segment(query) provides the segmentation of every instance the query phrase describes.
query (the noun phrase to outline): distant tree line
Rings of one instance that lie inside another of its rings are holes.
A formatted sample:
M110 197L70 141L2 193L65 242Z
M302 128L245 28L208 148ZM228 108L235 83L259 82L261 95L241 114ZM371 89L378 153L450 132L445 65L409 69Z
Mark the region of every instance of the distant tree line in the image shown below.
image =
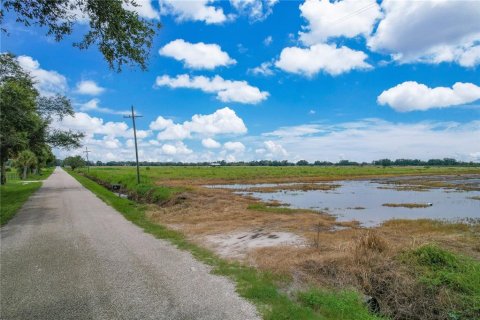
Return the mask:
M426 161L417 159L395 159L397 160L384 159L376 160L369 163L367 162L358 162L346 160L342 160L338 162L320 161L309 162L305 160L301 160L296 162L292 162L285 160L263 160L244 162L245 161L233 162L220 161L214 162L150 162L144 161L138 163L142 166L364 166L371 165L388 167L389 166L451 166L474 167L480 167L480 162L465 162L450 158L445 158L443 159L431 159ZM110 161L106 162L98 161L94 162L90 161L88 164L91 166L135 166L135 161ZM57 160L57 165L62 165L61 160Z

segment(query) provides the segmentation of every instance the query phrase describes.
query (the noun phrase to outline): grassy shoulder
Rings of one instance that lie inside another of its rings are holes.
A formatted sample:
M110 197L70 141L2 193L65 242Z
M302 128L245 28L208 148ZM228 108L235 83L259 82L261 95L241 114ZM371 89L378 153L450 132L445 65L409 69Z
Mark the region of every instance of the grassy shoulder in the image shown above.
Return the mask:
M294 320L299 319L362 319L367 320L382 319L369 313L360 294L354 290L344 291L331 290L327 291L312 290L295 294L289 296L281 290L290 279L267 272L261 272L251 267L245 266L239 263L227 261L216 256L210 251L200 247L186 240L180 232L168 229L161 225L151 222L146 216L145 211L148 206L130 200L119 197L94 181L76 172L67 171L85 187L94 193L106 203L124 215L125 218L131 221L149 233L160 239L166 239L181 249L189 251L197 259L212 266L214 273L228 277L236 282L237 292L243 297L255 304L264 318L277 320L286 319Z
M6 224L16 213L32 194L40 188L42 183L34 180L42 180L48 178L53 171L53 168L48 168L43 170L42 175L32 175L27 179L35 181L26 183L20 180L8 181L6 185L0 186L0 225Z

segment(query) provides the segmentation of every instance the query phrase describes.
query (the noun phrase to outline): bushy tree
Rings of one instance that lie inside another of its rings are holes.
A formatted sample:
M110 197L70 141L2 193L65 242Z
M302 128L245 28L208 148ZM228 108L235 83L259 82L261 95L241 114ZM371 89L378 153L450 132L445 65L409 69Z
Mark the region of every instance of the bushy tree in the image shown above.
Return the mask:
M73 170L84 167L86 164L85 160L80 156L72 156L64 159L63 164L65 166L71 166L69 167Z
M2 22L5 12L14 12L17 22L22 23L26 26L37 25L46 28L48 36L53 36L56 41L60 41L67 35L72 34L76 23L81 18L88 21L89 29L83 36L82 40L72 45L81 49L86 49L93 45L96 45L111 68L120 71L124 64L138 65L145 70L156 29L160 28L160 24L150 22L142 18L135 12L125 8L138 6L135 0L3 0L0 12L0 22ZM9 32L2 23L2 32Z

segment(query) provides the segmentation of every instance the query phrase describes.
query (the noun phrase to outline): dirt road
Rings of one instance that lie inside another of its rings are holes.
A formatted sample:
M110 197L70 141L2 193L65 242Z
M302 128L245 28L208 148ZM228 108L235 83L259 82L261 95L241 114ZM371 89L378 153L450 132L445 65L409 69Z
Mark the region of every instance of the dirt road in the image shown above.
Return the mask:
M193 259L190 254L177 249L167 242L156 239L128 221L120 214L108 206L60 168L53 173L10 222L1 229L1 302L0 319L230 319L258 319L255 308L236 294L233 283L225 278L210 274L207 266Z

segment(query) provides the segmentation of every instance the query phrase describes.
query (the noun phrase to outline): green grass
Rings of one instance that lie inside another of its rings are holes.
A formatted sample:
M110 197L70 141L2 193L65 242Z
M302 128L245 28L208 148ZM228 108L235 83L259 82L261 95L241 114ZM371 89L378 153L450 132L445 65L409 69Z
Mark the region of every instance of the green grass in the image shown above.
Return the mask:
M338 299L349 313L337 312L338 305L331 302L320 305L322 306L313 305L303 298L302 293L297 297L290 298L279 289L289 283L288 279L265 272L261 272L249 267L233 262L229 262L218 257L210 251L200 247L186 240L180 232L168 229L161 225L151 222L145 215L146 205L134 202L125 198L121 198L90 179L75 172L67 171L84 186L90 190L106 203L124 215L125 218L142 228L146 232L151 234L160 239L166 239L181 249L189 251L196 259L212 266L214 273L229 277L236 282L237 292L243 297L254 303L265 319L277 320L286 319L292 320L339 319L345 320L352 319L358 319L358 314L349 310L356 310L365 315L364 320L372 320L380 318L368 314L366 307L359 304L360 295L355 291L329 292L328 296L332 301Z
M341 320L350 319L365 320L372 319L372 315L367 311L362 301L356 293L348 290L340 291L334 293L314 288L306 292L299 293L299 299L303 305L308 306L314 310L321 310L325 316L331 319L336 319ZM381 319L380 317L375 319Z
M34 182L23 184L21 180L17 180L13 181L7 181L7 185L0 186L0 225L4 225L10 220L33 193L41 187L42 183L40 182ZM53 168L48 168L43 170L42 175L30 175L27 180L41 180L45 179L53 172Z
M123 192L130 193L134 199L150 203L161 203L169 200L174 195L188 190L188 187L169 187L155 184L151 176L143 175L141 177L141 183L137 184L135 172L130 172L130 170L123 171L123 170L113 172L111 171L99 171L91 168L89 172L82 170L80 172L89 178L105 186L109 186L114 184L118 184L122 186Z
M450 313L452 319L480 319L480 262L473 259L449 252L434 245L425 245L415 250L405 253L402 258L403 262L412 267L419 281L433 291L438 292L443 292L450 299L451 309Z
M263 167L248 166L216 167L172 166L163 166L159 167L151 167L148 171L146 166L140 168L142 183L150 183L154 181L183 180L225 180L225 182L238 181L278 179L287 178L317 178L320 180L337 180L358 177L392 176L399 175L420 175L455 174L480 173L480 168L458 167L392 167L370 166L338 167ZM128 184L135 182L135 167L90 167L90 175L99 178L103 180L112 179Z

